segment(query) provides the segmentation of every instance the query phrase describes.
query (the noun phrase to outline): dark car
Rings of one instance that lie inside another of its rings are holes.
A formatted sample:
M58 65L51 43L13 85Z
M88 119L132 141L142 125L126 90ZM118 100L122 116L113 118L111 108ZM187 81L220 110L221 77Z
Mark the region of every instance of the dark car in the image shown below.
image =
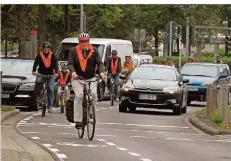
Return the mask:
M186 84L189 80L183 80L178 72L176 68L164 65L145 64L135 68L134 70L127 79L125 83L120 91L119 106L119 112L126 112L128 107L131 112L135 112L137 107L146 108L168 109L172 109L175 114L179 115L182 113L186 113L187 109L187 91ZM125 79L122 75L120 79Z
M224 78L228 76L229 76L229 69L226 64L205 63L204 63L187 63L182 67L181 72L182 77L189 80L189 83L187 84L188 90L188 105L190 105L191 101L204 101L206 100L206 96L207 88L205 85L206 84L213 83L217 82L220 78Z
M2 58L1 61L2 81L2 104L5 105L12 105L17 107L18 108L28 108L32 110L38 110L38 106L35 100L34 94L34 90L36 77L32 75L32 69L34 60L19 59L11 58Z

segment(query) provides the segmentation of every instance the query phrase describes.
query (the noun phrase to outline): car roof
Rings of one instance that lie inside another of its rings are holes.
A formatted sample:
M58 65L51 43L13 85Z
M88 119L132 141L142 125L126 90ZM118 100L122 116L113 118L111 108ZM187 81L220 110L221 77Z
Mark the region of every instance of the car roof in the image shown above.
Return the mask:
M206 62L196 62L192 63L187 63L184 65L203 65L212 66L210 65L215 66L220 66L225 64L222 64L210 63Z
M143 64L138 67L153 67L166 68L173 69L176 67L166 65L154 64Z
M1 60L12 60L25 61L34 62L34 59L26 58L17 58L13 57L12 59L12 57L8 58L9 57L5 58L7 57L2 57Z
M125 44L132 44L132 42L128 40L117 39L101 38L90 38L90 43L95 44L105 44L109 43L114 42ZM79 41L77 37L69 37L71 38L66 38L61 42L64 43L79 43Z

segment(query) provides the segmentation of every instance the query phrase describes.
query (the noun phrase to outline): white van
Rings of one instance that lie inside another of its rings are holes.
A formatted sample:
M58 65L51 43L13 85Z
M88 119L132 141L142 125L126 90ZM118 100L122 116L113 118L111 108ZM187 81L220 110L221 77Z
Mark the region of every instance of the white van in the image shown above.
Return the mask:
M92 44L98 51L102 59L102 61L104 64L105 65L107 64L107 60L111 57L111 51L113 50L117 50L118 52L118 56L121 58L122 64L125 59L125 56L126 54L131 56L132 59L133 57L133 46L131 41L125 40L116 39L96 38L90 38L90 44ZM59 62L59 65L64 64L62 63L67 64L68 55L69 51L71 48L76 46L79 42L77 37L75 38L67 38L62 41L58 49L56 54ZM105 94L105 96L110 93L109 92L106 87L106 82L102 81L100 86L99 87L98 92L98 96L99 100L102 100Z

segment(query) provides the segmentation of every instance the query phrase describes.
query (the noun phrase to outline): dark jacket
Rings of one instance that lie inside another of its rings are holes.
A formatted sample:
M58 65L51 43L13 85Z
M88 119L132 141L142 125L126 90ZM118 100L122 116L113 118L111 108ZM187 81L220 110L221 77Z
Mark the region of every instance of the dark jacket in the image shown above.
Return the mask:
M71 74L70 72L66 83L66 84L71 83L71 77L72 79ZM56 81L60 80L60 72L58 76L56 79ZM64 79L67 73L66 71L65 73L61 71L63 74Z
M115 62L117 60L111 57L107 62L107 67L108 73L112 73L111 70L111 59L113 59L114 64ZM121 63L121 59L122 58L118 57L118 63L117 70L117 74L119 74L120 73L122 68Z
M56 56L53 54L52 53L51 60L51 64L49 68L46 68L40 55L41 54L38 54L35 59L32 72L36 72L37 67L39 66L38 70L38 74L39 73L43 75L52 75L59 72L58 69L58 62ZM44 55L47 59L48 55L48 54L44 54Z
M100 73L105 71L104 66L102 62L102 60L97 50L97 49L94 48L94 54L93 52L92 57L89 58L87 62L86 70L83 72L81 69L79 61L76 50L76 47L74 47L70 49L68 57L68 66L71 73L76 72L76 74L84 78L85 79L90 79L94 77L96 72L95 73L96 64L99 68L99 71ZM90 49L87 54L88 55L90 51Z

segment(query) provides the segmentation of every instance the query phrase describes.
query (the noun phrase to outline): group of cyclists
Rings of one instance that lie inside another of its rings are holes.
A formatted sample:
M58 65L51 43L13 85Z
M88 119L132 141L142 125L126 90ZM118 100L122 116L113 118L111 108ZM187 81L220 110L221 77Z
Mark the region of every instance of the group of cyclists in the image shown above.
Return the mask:
M41 84L44 79L48 80L47 81L48 112L52 114L52 109L54 105L55 95L55 83L57 80L59 85L56 98L61 92L62 87L64 87L64 92L65 100L69 100L70 91L68 86L71 85L75 94L74 103L74 119L77 128L83 126L82 120L83 114L82 106L83 100L83 88L84 82L77 78L81 77L86 80L90 80L94 78L97 72L99 74L101 79L105 79L105 73L107 69L107 80L108 88L110 88L110 79L113 78L115 83L115 101L117 101L118 93L119 75L122 70L125 71L130 72L134 69L134 65L130 56L128 55L125 56L125 61L121 64L121 59L118 55L118 52L115 50L112 51L110 60L107 61L107 65L105 67L99 54L96 48L93 47L89 42L90 38L87 33L81 33L78 38L80 44L70 49L68 57L68 65L63 65L61 71L59 71L58 62L56 55L52 53L51 46L50 42L45 42L42 46L42 51L36 56L33 67L32 73L36 78L35 91L36 101L40 103L41 89ZM93 99L93 103L94 109L96 105L97 91L97 83L91 83L91 90Z

